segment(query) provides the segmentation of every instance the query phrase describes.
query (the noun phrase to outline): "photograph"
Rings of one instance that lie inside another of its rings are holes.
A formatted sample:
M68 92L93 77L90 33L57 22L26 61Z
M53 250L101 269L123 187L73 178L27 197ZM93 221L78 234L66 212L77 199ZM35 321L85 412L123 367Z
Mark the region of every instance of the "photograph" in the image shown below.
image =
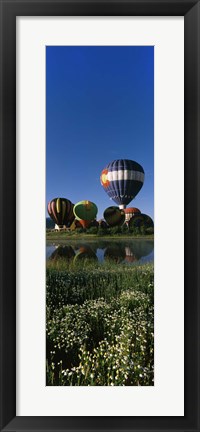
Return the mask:
M58 46L46 46L46 268L46 386L154 386L154 46L111 45L80 45Z
M200 88L200 0L185 1L119 0L106 1L1 0L1 66L1 193L3 205L1 215L1 357L0 431L34 431L159 432L200 432L199 336L200 332L199 258L200 180L199 124ZM178 216L178 224L174 222L174 214Z

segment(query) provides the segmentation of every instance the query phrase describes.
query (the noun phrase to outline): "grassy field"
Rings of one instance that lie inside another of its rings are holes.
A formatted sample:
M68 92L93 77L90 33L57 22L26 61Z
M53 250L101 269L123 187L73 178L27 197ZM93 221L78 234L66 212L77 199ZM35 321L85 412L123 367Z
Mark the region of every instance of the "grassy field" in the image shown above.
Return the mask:
M75 231L71 233L67 231L60 231L62 232L54 231L48 231L46 234L46 239L47 243L54 242L52 241L57 241L61 242L69 240L76 240L80 239L85 240L94 239L92 240L107 239L111 240L114 239L138 239L153 240L154 238L154 234L143 235L139 234L137 235L125 234L121 233L121 234L106 235L100 234L102 235L96 234L84 233L79 233Z
M148 264L141 266L125 266L108 262L100 264L88 261L67 263L65 259L54 262L47 262L46 294L47 306L46 318L47 326L47 385L104 386L153 386L154 346L153 334L154 330L154 281L153 264Z

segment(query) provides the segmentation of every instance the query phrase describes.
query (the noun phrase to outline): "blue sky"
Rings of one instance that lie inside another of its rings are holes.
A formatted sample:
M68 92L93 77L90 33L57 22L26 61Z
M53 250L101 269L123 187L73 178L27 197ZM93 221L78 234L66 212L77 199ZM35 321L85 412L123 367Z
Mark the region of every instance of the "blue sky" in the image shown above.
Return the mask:
M153 217L154 205L154 47L117 46L47 46L46 51L46 197L47 202L56 197L65 197L75 203L81 200L89 200L95 202L99 210L97 219L101 218L105 209L112 205L116 205L107 195L100 183L100 173L105 166L114 159L131 159L143 166L145 173L145 181L143 187L137 196L129 205L137 207L143 212Z

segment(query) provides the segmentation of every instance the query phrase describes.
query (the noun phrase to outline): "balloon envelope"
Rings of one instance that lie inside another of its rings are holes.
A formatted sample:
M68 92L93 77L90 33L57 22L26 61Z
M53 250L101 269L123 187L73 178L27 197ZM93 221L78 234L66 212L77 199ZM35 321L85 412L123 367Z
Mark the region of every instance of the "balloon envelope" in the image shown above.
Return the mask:
M102 219L98 221L99 225L99 227L103 228L107 228L108 226L105 220Z
M80 220L91 221L96 217L98 209L95 203L85 200L77 203L75 205L73 209L74 214L76 218L76 219Z
M129 221L129 227L137 227L139 228L143 226L146 228L150 228L154 227L154 225L153 221L150 216L140 213L142 214L136 215L134 215Z
M78 221L80 224L82 228L88 228L90 224L90 221L89 220L85 220L79 219Z
M121 225L124 223L125 219L125 215L124 210L117 208L119 207L112 206L110 207L108 207L104 212L104 218L108 225L112 227Z
M127 223L132 217L133 216L137 214L139 214L142 212L137 208L133 207L129 207L125 209L124 208L125 215L125 219Z
M89 224L89 229L90 227L94 227L98 228L99 226L99 222L95 219L96 220L92 220Z
M106 166L101 173L100 180L102 185L104 189L112 200L119 205L128 205L138 193L142 187L144 182L144 171L141 165L134 161L126 159L119 159L113 161Z
M58 226L62 226L64 225L69 226L73 221L75 217L74 218L73 210L74 204L69 200L65 198L55 198L49 202L47 207L48 213L51 218Z

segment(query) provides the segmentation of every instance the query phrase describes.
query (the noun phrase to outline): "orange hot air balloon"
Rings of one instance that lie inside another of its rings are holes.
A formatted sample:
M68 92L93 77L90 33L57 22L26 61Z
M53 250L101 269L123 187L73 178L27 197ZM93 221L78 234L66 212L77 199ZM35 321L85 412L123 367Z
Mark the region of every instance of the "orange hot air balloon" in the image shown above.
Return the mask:
M129 207L129 208L124 209L125 215L125 222L127 222L134 216L141 213L141 211L137 208L133 207Z
M90 225L90 221L86 220L79 219L79 221L78 221L80 224L82 228L88 228Z

